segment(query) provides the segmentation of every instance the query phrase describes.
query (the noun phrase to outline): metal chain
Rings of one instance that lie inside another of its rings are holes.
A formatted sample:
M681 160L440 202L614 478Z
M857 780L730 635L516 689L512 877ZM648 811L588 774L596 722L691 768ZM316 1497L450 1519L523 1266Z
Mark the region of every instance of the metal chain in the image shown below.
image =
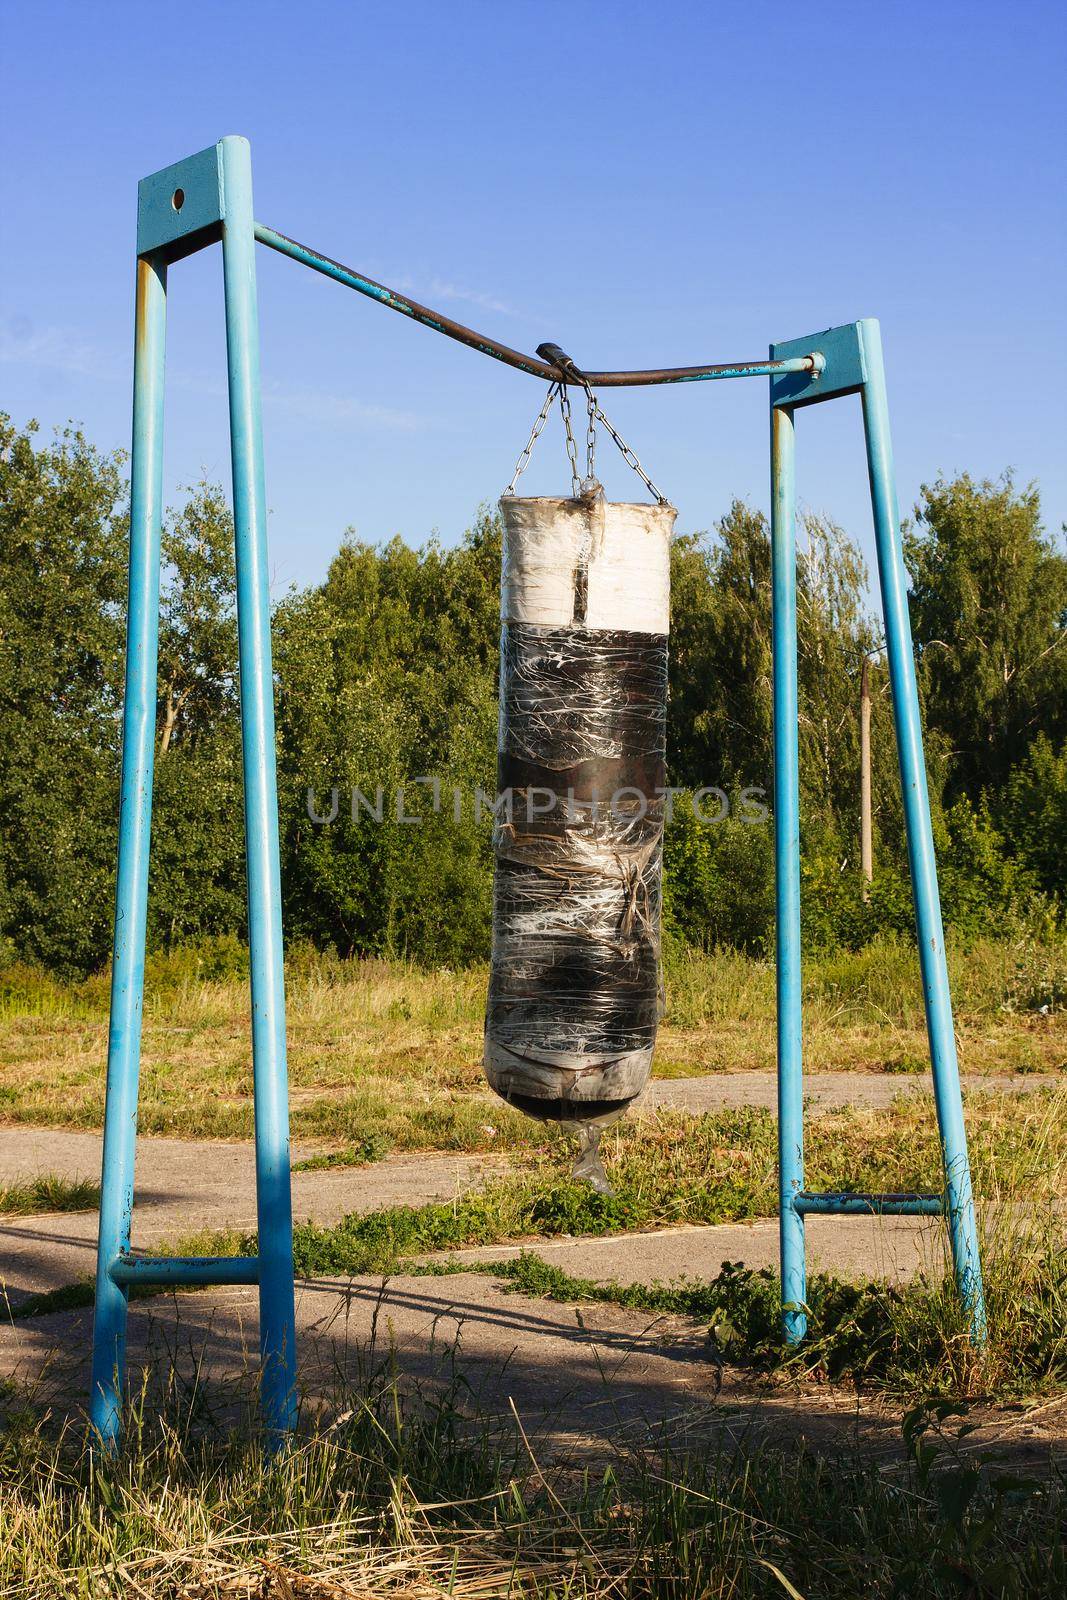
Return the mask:
M578 499L581 495L581 480L578 468L577 447L572 428L570 401L565 383L558 384L560 404L565 430L567 452L571 470L573 498Z
M504 492L504 497L509 497L513 495L519 478L529 462L536 442L545 425L553 403L560 389L560 384L554 383L549 385L546 397L526 445L519 457L511 480Z
M560 381L551 384L525 447L519 457L511 480L504 493L505 498L513 495L519 478L529 462L534 446L544 427L554 401L558 398L564 425L568 459L571 471L573 497L579 499L584 489L592 490L597 483L595 472L596 420L602 423L627 463L639 476L652 496L661 504L668 504L667 498L649 477L636 454L625 442L603 411L591 386L574 368L585 390L587 410L586 461L587 472L584 483L579 474L577 446L573 432L571 406L566 384Z
M589 384L584 382L587 408L586 465L586 479L585 486L591 491L596 482L595 463L596 431L595 424L596 398Z
M635 453L625 442L604 413L594 395L593 400L593 413L605 427L627 463L641 478L649 491L660 504L668 504L667 498L658 488L647 474Z

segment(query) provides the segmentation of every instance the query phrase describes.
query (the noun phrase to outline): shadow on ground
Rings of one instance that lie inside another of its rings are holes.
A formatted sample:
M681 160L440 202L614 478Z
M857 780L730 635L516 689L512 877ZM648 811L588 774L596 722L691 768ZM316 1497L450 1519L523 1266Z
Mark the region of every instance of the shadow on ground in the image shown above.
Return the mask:
M296 1286L301 1399L306 1415L338 1413L384 1363L404 1388L430 1396L452 1387L471 1416L513 1435L517 1417L535 1457L586 1465L622 1449L740 1446L781 1439L822 1452L858 1450L889 1459L900 1451L900 1411L828 1385L771 1386L711 1358L700 1322L600 1305L570 1306L513 1295L485 1275L459 1274L443 1278L408 1277L307 1280ZM162 1385L187 1396L190 1412L230 1421L250 1408L258 1369L258 1310L255 1290L231 1289L164 1297L131 1305L129 1323L130 1394L152 1394ZM77 1310L16 1322L0 1330L0 1373L58 1420L81 1415L87 1397L91 1310ZM983 1418L982 1448L991 1442L1018 1466L1040 1465L1056 1447L1063 1406L1036 1413L1002 1409Z

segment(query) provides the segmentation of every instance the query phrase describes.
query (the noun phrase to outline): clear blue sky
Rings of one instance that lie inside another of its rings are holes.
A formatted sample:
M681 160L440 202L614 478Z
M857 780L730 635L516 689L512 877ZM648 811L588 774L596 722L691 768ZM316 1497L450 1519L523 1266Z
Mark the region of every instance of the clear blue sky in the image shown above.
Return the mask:
M1067 516L1064 152L1065 8L1039 0L665 3L474 0L380 8L338 3L3 4L0 119L5 157L0 183L0 407L52 426L74 417L103 448L128 443L136 179L233 132L252 140L258 218L526 350L551 337L591 368L762 357L769 343L870 314L883 320L902 505L938 471L995 475L1007 467L1041 484L1050 528ZM365 538L457 539L479 503L500 493L542 397L541 385L435 336L267 252L260 252L260 299L274 584L318 578L349 523ZM736 494L767 505L766 382L754 380L605 395L609 411L678 506L682 528L708 527ZM209 250L171 272L167 486L228 473L219 253ZM870 546L858 406L853 399L802 417L800 492ZM534 492L559 492L567 483L556 429L545 434L527 481ZM631 499L633 479L612 467L608 490Z

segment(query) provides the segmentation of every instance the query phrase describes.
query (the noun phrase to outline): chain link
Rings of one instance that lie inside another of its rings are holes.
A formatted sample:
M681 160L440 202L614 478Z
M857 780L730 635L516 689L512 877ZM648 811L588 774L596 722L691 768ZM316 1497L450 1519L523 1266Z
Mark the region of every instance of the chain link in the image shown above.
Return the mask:
M626 462L641 478L649 491L660 504L668 504L667 498L658 488L645 471L637 455L624 441L607 417L594 397L593 408L595 416L604 425Z
M567 451L571 472L573 498L578 499L581 495L581 480L578 468L577 447L572 428L570 401L566 384L558 384L561 410L565 429Z
M647 474L635 452L625 442L603 411L591 386L575 368L575 372L585 391L587 411L586 456L586 478L582 480L579 473L577 446L573 431L571 406L566 384L559 381L551 384L525 447L519 457L511 480L504 493L505 498L513 495L519 478L529 462L534 446L544 427L554 401L558 398L564 426L567 454L571 472L573 498L579 499L584 491L592 491L597 485L595 470L596 422L602 423L627 463L639 476L652 496L661 504L668 504L667 499Z
M591 491L597 481L595 467L596 429L596 398L588 383L584 383L587 409L586 464L586 486Z
M549 385L546 397L526 445L519 457L511 480L504 492L504 498L513 496L519 478L530 461L534 446L547 421L553 403L560 388L558 384L554 383Z

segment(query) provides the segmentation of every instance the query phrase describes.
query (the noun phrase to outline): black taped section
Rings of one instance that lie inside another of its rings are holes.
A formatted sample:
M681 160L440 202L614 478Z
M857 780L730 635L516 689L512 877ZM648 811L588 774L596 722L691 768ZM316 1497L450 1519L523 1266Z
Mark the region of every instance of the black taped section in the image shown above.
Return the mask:
M576 625L584 625L587 617L588 597L588 568L584 561L579 560L576 566L574 581L573 621Z
M587 1072L653 1046L659 1014L660 915L667 668L667 636L573 628L547 629L507 621L502 629L500 793L504 796L495 827L493 951L486 1034L510 1054L508 1100L527 1109L535 1101L539 1115L588 1117L627 1103L608 1093L566 1100L552 1087L554 1069L563 1066Z
M503 752L498 757L498 793L511 792L520 810L526 815L525 794L530 788L547 789L565 802L569 796L578 801L600 800L607 807L614 795L624 799L623 791L634 789L646 796L654 797L665 784L665 768L662 756L633 752L618 758L598 757L557 770L524 757Z
M509 1093L506 1101L527 1115L538 1119L565 1122L585 1122L604 1117L613 1117L624 1111L630 1103L629 1099L609 1099L590 1101L565 1100L561 1098L540 1098L519 1093Z

